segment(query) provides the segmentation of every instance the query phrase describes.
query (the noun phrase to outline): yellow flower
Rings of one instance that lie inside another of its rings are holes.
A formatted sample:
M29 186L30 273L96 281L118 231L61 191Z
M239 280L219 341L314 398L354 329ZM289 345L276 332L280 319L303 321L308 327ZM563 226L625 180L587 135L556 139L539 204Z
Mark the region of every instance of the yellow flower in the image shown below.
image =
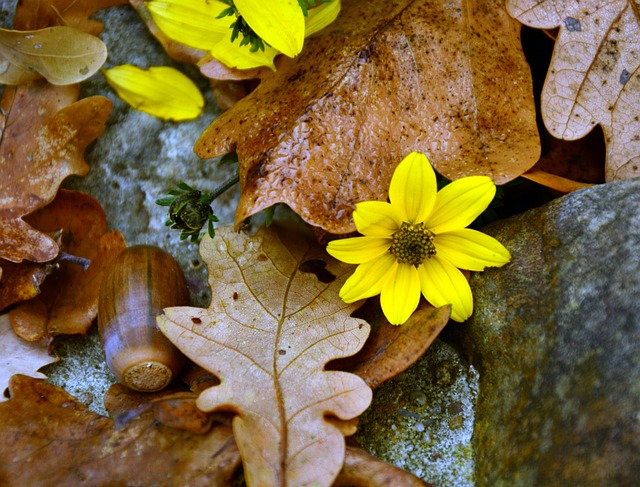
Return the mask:
M340 292L341 298L348 303L380 294L381 307L389 322L396 325L403 324L417 308L421 292L429 303L437 307L452 304L451 318L461 323L473 313L473 297L467 280L458 268L481 272L487 266L502 266L511 260L508 250L494 238L466 227L485 210L495 195L495 185L489 177L483 176L464 177L451 183L438 192L435 174L425 154L415 152L408 155L396 168L390 184L389 202L371 201L357 203L353 215L357 230L364 236L331 241L326 248L329 254L342 261L358 265L353 275L347 279Z
M204 98L195 84L185 75L173 68L161 66L157 67L150 67L147 71L132 65L121 65L102 71L108 83L126 103L139 110L165 120L182 121L197 118L201 113L204 106Z
M217 0L153 0L145 4L158 28L167 36L184 45L210 52L214 58L232 68L245 69L268 66L275 71L274 59L277 54L282 53L293 58L302 50L304 38L322 29L334 21L340 10L341 5L340 0L334 0L329 3L324 3L308 11L308 16L304 17L302 10L296 0L274 0L267 2L256 0L235 0L235 5L245 21L268 45L264 51L258 50L252 53L247 45L241 46L241 35L232 43L230 25L235 19L231 17L216 18L222 11L228 8L227 4Z

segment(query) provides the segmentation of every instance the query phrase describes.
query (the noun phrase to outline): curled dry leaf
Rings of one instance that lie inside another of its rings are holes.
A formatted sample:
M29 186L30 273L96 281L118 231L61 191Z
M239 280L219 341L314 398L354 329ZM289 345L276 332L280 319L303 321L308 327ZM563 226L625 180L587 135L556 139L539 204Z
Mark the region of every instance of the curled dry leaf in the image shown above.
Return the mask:
M73 27L93 35L98 35L102 30L102 25L99 21L90 18L96 11L114 6L127 4L127 0L20 0L17 4L14 19L14 28L21 30L35 30L53 26L68 26Z
M107 46L96 37L70 27L61 26L47 28L35 31L15 31L0 29L0 79L0 83L15 85L43 77L49 82L55 85L65 85L80 82L93 75L102 66L107 56Z
M607 181L640 176L640 64L640 5L634 0L589 0L578 2L567 0L508 0L507 7L510 14L529 26L547 29L560 27L551 63L542 92L541 111L544 122L550 133L558 138L573 140L583 137L599 124L603 127L607 148L607 157L605 177Z
M252 215L280 201L288 205L306 221L333 233L346 233L356 230L350 215L357 201L386 199L391 176L397 164L411 151L425 152L438 171L451 180L470 175L489 175L498 184L511 180L529 169L537 161L540 151L529 68L521 49L518 24L507 15L502 0L469 1L462 4L438 1L384 0L345 0L338 20L314 36L296 59L282 59L276 72L264 74L258 87L212 123L194 147L200 157L209 158L235 150L239 156L242 193L236 216L236 227Z
M28 341L34 341L60 334L86 333L97 313L99 289L103 274L113 260L126 246L123 236L117 231L107 232L106 215L98 202L88 195L75 191L60 190L52 203L27 217L28 223L42 232L50 232L61 228L61 247L67 254L88 259L91 263L85 271L80 265L65 261L59 261L59 269L49 276L41 287L41 294L33 299L21 303L10 311L12 326L17 334Z
M25 222L22 217L48 204L54 197L62 180L70 174L85 175L89 168L83 158L84 149L97 137L103 133L106 120L111 110L111 103L106 97L96 96L77 101L78 89L76 85L56 87L42 81L34 81L18 87L6 87L3 94L1 107L0 122L4 127L0 144L0 231L0 257L13 262L20 262L25 259L38 262L50 261L58 254L58 245L51 237L35 229Z
M238 451L235 445L230 426L216 425L207 435L195 435L188 432L158 424L151 414L144 415L118 430L111 419L93 413L61 389L38 380L16 374L10 382L11 399L0 404L0 484L5 485L27 486L40 485L83 485L90 479L91 485L148 485L210 487L228 487L235 472L240 464Z
M348 447L343 468L333 487L428 487L431 485L412 475L394 466L385 463L357 448Z
M59 361L58 357L49 355L47 348L37 344L29 343L16 336L11 327L8 314L0 315L0 402L5 401L6 397L3 393L9 384L10 378L15 374L21 374L39 378L45 378L45 375L37 371L44 366ZM0 468L0 484L7 485L2 480L2 471Z
M448 322L450 314L450 306L435 308L423 300L418 308L405 324L401 326L390 326L379 307L379 299L370 298L365 305L356 312L355 316L365 319L371 326L371 333L363 348L356 354L350 357L333 361L326 368L333 370L342 370L354 373L363 378L370 387L374 388L404 371L419 359Z
M315 241L312 234L277 225L262 229L253 237L237 233L227 227L217 229L215 239L203 238L200 253L208 268L212 299L209 309L187 307L169 308L158 319L159 327L191 360L217 376L222 383L202 391L196 403L204 411L224 410L236 412L232 424L235 438L242 456L248 485L330 485L338 474L344 461L345 444L339 423L360 416L370 403L371 392L362 379L351 373L324 370L325 364L333 359L353 355L362 347L369 333L369 326L363 321L349 316L359 305L343 303L337 294L352 267L330 258ZM322 258L332 279L320 279L313 273L300 271L300 264Z
M55 260L42 263L34 263L25 261L18 264L0 258L0 311L17 302L29 300L40 294L42 284L48 275L57 269L57 263Z

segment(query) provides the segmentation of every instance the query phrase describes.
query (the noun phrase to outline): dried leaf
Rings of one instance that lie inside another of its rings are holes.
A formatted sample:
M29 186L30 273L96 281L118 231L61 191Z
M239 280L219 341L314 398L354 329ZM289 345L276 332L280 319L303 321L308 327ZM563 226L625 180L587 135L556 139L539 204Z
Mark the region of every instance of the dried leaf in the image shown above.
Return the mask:
M598 124L602 126L607 146L607 160L605 177L607 181L640 176L640 65L640 6L635 0L587 0L582 2L546 0L508 0L507 5L509 13L522 22L532 27L548 29L560 27L551 63L543 89L541 107L542 117L549 132L557 138L573 140L583 137Z
M88 195L75 191L60 190L52 203L27 217L28 223L42 232L50 232L57 229L62 229L62 247L65 252L74 256L87 259L92 262L86 270L74 263L63 261L59 262L59 269L50 276L41 287L42 294L32 299L21 303L10 311L11 322L16 333L25 340L34 341L60 334L86 333L97 313L99 287L105 270L113 260L126 246L124 239L118 231L107 232L106 215L98 202Z
M42 77L54 85L66 85L82 81L93 75L102 65L107 57L107 47L99 38L70 27L60 26L31 31L16 31L0 29L0 67L5 70L0 73L0 83L9 84L19 84Z
M536 169L531 169L521 176L549 188L563 193L567 193L588 187L594 184L579 182L540 170Z
M199 157L210 158L236 149L239 158L242 193L236 216L236 227L256 212L283 201L308 222L333 233L346 233L356 230L350 216L356 201L385 199L394 167L411 151L425 152L438 171L451 180L474 174L488 175L500 184L519 176L536 162L540 152L529 69L521 49L518 24L508 17L501 0L466 2L460 5L437 1L375 0L368 2L345 0L340 16L332 25L319 32L296 59L281 59L276 73L265 73L257 89L213 122L194 147Z
M14 19L14 28L22 30L35 30L57 25L73 27L93 35L98 35L102 30L102 25L99 21L89 18L96 11L114 6L127 4L127 0L20 0L16 7Z
M348 447L344 466L333 487L426 487L431 485L412 475L396 467L387 464L359 449Z
M27 342L16 336L11 328L8 315L0 315L0 402L7 400L3 393L9 383L9 379L15 374L22 374L45 379L45 375L37 371L44 366L59 361L58 357L50 356L46 347ZM2 472L0 469L0 484L5 485L2 481Z
M28 225L21 217L49 203L54 197L62 180L70 174L84 175L89 169L83 158L85 147L104 131L104 125L111 109L111 102L105 97L90 97L73 103L78 94L77 86L56 87L41 81L35 81L18 87L5 87L2 100L2 113L8 114L3 122L5 127L0 144L0 195L0 257L15 262L20 262L24 259L41 262L53 259L58 254L58 246L52 238Z
M40 287L47 276L57 268L57 263L53 261L42 263L23 262L18 264L0 258L0 311L15 303L28 300L38 295L41 291Z
M207 435L195 435L181 430L158 425L152 415L146 415L129 423L121 430L115 429L112 419L94 414L61 389L41 381L18 375L13 377L10 384L11 400L0 404L0 484L5 485L27 486L38 485L81 485L85 484L117 486L129 485L198 486L229 487L234 472L239 466L239 456L229 426L217 425Z
M214 415L206 413L197 408L196 404L197 394L189 392L174 386L155 393L146 393L134 391L120 384L114 384L108 390L104 399L105 406L111 416L115 418L116 425L120 428L132 420L147 412L151 412L156 420L163 425L184 430L196 434L204 434L209 432L215 419Z
M362 348L370 327L363 321L348 316L358 305L343 303L337 294L352 267L331 259L315 242L312 233L304 234L283 226L273 225L267 229L263 228L253 237L235 233L228 227L217 229L215 240L205 237L200 246L201 257L207 263L213 298L209 309L185 307L165 309L165 314L158 318L159 327L191 360L217 376L221 383L202 392L196 403L204 411L224 410L236 412L232 422L235 438L242 456L248 485L331 485L342 467L345 451L344 437L335 423L357 417L369 406L372 392L359 377L349 373L324 370L324 364L333 359L352 355ZM328 273L336 277L330 283L298 268L310 259L324 259Z
M363 348L356 354L350 357L333 361L326 368L330 370L342 370L354 373L363 378L370 387L375 388L387 380L394 377L408 368L419 359L448 322L450 314L450 306L435 308L423 300L419 307L403 326L390 326L379 307L379 299L369 299L365 305L356 312L355 316L365 319L371 326L371 333Z

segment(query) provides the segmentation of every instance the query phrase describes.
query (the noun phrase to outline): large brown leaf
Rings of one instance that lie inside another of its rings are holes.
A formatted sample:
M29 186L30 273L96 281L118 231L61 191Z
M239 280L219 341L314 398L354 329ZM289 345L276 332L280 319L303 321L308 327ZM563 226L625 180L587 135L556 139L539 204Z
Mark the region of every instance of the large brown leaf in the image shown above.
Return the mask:
M229 486L234 472L239 465L239 457L229 426L217 425L207 435L199 435L157 424L153 416L148 414L127 424L122 430L117 429L111 419L93 413L67 393L52 385L17 374L10 382L11 400L0 404L0 486L72 486L81 485L124 486Z
M65 261L58 262L59 269L52 273L41 286L41 294L28 301L24 301L10 311L11 322L16 333L25 340L36 341L56 335L86 333L97 314L99 289L104 271L108 268L113 260L126 246L123 236L117 231L107 232L106 215L98 202L90 196L76 191L60 190L52 203L28 216L26 221L40 231L46 232L61 229L61 248L68 254L86 259L91 262L86 270L76 263Z
M2 99L2 114L0 120L4 126L0 143L0 245L0 257L13 262L19 262L25 259L40 262L52 260L58 253L58 244L49 236L36 230L25 222L22 217L49 203L54 197L62 180L70 174L85 175L89 168L83 158L85 147L104 131L104 125L111 110L111 103L107 98L99 96L86 98L73 103L78 95L78 86L55 87L42 81L34 81L18 87L6 87Z
M369 326L365 321L349 317L358 304L344 304L337 294L352 267L338 262L326 255L310 232L305 234L287 227L274 225L262 229L253 237L236 233L228 227L217 229L215 239L204 238L200 247L201 256L207 264L212 295L210 309L186 307L169 308L157 319L161 330L193 361L218 377L222 383L202 391L196 404L205 411L225 410L237 413L232 422L235 438L242 456L248 485L330 485L339 473L344 460L345 448L341 422L357 417L368 407L372 394L362 379L351 373L324 370L325 364L333 359L353 355L361 348L369 333ZM300 264L315 259L322 259L335 279L319 279L313 273L300 271Z
M199 157L210 158L235 149L239 157L242 192L236 216L237 227L249 216L278 202L284 202L308 222L334 233L346 233L356 229L350 217L356 201L385 199L394 167L411 151L424 151L439 172L451 179L474 174L489 175L499 184L519 176L536 162L540 152L529 69L521 49L518 24L508 16L502 0L444 2L437 0L344 0L341 14L333 24L310 39L301 55L294 59L281 59L276 73L266 73L257 89L213 122L194 147Z
M102 25L98 20L88 18L96 11L113 6L126 4L128 0L22 0L17 3L14 19L14 28L22 30L34 30L52 26L64 25L74 27L91 34L96 35L102 32Z
M550 67L543 87L541 109L544 122L550 133L558 138L573 140L583 137L599 124L603 127L607 148L607 159L605 177L607 181L640 176L640 3L634 0L587 0L580 2L569 0L508 0L508 11L520 21L533 27L550 29L560 27Z

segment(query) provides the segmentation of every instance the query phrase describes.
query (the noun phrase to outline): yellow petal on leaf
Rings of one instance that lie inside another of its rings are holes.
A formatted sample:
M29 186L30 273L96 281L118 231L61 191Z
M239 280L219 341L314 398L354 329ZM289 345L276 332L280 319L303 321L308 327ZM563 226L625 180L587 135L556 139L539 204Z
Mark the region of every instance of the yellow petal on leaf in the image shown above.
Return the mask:
M487 267L499 267L509 262L511 257L509 251L495 238L475 230L463 228L437 235L434 240L438 257L444 259L456 267L473 271L482 271Z
M327 253L343 262L350 264L361 264L372 260L382 255L387 252L391 244L391 239L388 237L370 237L358 237L335 240L331 241L327 246Z
M265 46L265 51L259 50L251 52L249 46L240 46L241 40L240 36L232 43L229 35L221 39L210 51L213 57L230 68L245 69L251 69L266 66L275 71L274 57L279 53L274 47Z
M204 98L195 84L185 75L173 68L161 66L149 68L147 71L131 65L122 65L103 71L108 83L117 93L120 98L136 109L165 120L181 121L193 119L200 115L204 106Z
M153 0L145 4L158 28L169 37L182 44L198 49L209 51L225 36L230 37L231 33L229 26L233 21L232 17L216 18L228 6L222 2L214 0L207 1L199 0Z
M272 0L268 2L252 0L235 0L234 3L238 11L255 33L275 49L290 57L294 57L302 51L305 34L305 19L300 6L297 0Z
M406 157L396 168L391 181L389 192L390 201L402 220L411 223L421 223L429 216L436 200L437 187L435 173L425 154L414 152Z
M359 265L353 275L349 277L343 286L340 291L340 297L347 303L353 302L380 294L385 283L389 276L398 265L395 258L390 254L387 253L378 258L363 264Z
M417 270L412 264L398 264L396 271L394 275L390 275L383 286L380 297L381 307L385 316L391 325L399 325L404 324L416 309L420 300L421 290L420 281Z
M473 311L473 299L470 287L462 272L454 266L443 260L433 257L426 260L418 269L422 293L428 302L437 308L451 303L451 319L458 322L462 322L469 318Z
M308 14L305 21L305 38L325 28L337 18L341 8L341 0L333 0L330 2L321 4L317 7L308 10Z
M486 209L491 202L496 192L496 186L488 176L468 176L452 182L438 192L431 214L425 223L428 229L437 234L466 227Z
M379 201L365 201L356 204L356 208L352 215L357 229L361 234L371 236L390 236L401 227L402 221L390 203Z

